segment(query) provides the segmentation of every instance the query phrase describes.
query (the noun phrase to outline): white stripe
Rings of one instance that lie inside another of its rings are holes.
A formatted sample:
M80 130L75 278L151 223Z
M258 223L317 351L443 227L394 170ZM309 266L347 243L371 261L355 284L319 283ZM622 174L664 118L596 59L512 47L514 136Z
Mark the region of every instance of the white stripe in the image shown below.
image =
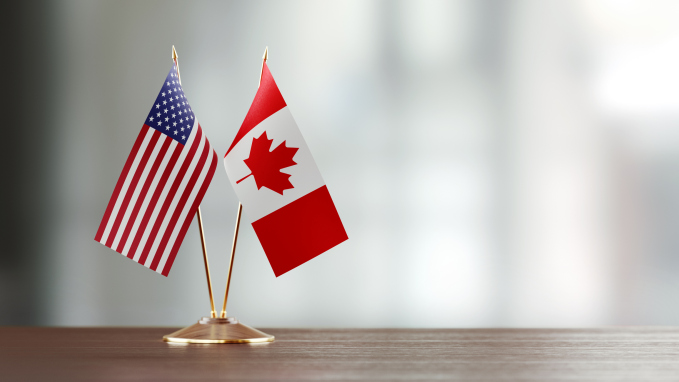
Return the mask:
M160 138L156 141L155 148L154 146L151 153L134 190L131 198L125 211L111 248L119 252L117 248L127 225L131 214L142 190L149 173L155 162L157 156L163 144L164 139Z
M146 259L145 266L150 267L153 259L158 255L156 252L162 240L163 236L167 229L172 216L191 176L195 170L194 170L199 160L206 142L206 135L203 133L200 143L182 180L178 189L174 196L160 227L150 251L155 256L150 256ZM175 227L170 227L168 228L173 229Z
M155 272L162 273L163 270L182 227L200 189L203 184L215 155L208 142L208 158L202 169L195 186L194 186L174 228L164 252Z
M155 130L151 128L149 128L145 137L137 152L137 154L128 172L128 174L121 189L110 216L105 229L102 235L100 242L105 245L119 211L121 205L124 199L132 179L142 157Z
M125 246L121 253L128 257L128 253L141 223L150 203L151 199L166 168L168 163L179 144L176 141L169 137L165 136L165 139L170 139L171 141L170 145L157 171L146 195L143 201L138 214L134 222Z
M153 227L171 187L177 175L179 170L187 155L195 137L196 125L194 122L194 127L186 143L182 149L181 153L159 197L155 207L147 225L146 226L136 252L133 259L138 262L143 250L150 235ZM156 234L160 234L159 230Z

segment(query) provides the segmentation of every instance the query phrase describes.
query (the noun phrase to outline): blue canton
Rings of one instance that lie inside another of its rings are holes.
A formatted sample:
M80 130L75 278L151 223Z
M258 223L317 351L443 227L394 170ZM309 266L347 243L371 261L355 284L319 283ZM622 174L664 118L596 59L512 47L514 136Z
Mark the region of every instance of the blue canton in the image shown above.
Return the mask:
M195 116L184 93L177 76L176 66L173 64L172 68L168 74L161 90L146 120L145 124L172 138L181 144L185 144L194 126Z

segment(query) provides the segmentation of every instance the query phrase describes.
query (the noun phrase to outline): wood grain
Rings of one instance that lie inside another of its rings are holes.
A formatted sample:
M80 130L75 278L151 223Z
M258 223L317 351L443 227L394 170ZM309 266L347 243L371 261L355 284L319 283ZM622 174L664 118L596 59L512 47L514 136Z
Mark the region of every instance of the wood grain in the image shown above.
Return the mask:
M0 327L0 381L98 381L157 380L168 381L201 380L205 381L230 380L440 380L509 381L679 381L679 328L637 327L586 329L261 329L277 337L275 342L262 344L188 345L164 343L161 336L176 330L172 328L52 328Z

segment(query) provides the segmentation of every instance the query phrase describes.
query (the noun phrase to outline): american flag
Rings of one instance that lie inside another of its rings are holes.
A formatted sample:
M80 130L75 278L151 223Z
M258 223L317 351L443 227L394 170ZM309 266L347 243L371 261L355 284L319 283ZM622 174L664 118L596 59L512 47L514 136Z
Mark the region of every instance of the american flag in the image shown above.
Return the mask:
M218 162L216 154L197 121L181 86L175 61L137 138L116 185L94 240L165 276L169 274L176 255L191 222L212 179Z

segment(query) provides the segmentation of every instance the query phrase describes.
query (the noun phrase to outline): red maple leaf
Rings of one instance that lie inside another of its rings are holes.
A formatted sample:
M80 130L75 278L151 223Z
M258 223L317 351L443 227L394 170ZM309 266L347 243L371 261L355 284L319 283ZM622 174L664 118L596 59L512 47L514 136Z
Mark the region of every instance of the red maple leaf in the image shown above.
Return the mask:
M270 151L273 139L268 139L265 131L259 138L254 138L251 147L250 156L244 161L251 171L251 173L236 182L237 184L252 175L255 179L258 190L264 186L282 195L284 190L295 188L288 179L291 175L280 172L281 169L298 164L292 160L299 148L287 147L285 141L279 145L272 151Z

